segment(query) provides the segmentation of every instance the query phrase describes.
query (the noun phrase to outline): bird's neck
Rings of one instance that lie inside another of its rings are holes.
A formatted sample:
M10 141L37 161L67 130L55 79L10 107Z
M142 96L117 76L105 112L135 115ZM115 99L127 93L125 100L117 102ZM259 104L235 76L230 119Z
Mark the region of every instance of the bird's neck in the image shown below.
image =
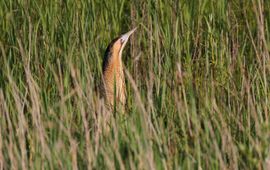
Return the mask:
M121 56L118 56L113 58L114 61L112 61L112 65L114 72L114 73L116 76L117 77L122 78L124 76L123 71L123 66L121 58Z
M117 101L121 101L119 102L123 104L125 103L125 82L123 66L122 62L120 57L116 56L112 56L111 60L109 62L107 67L103 73L105 86L106 94L107 99L110 104L113 104L114 94L115 91L116 93L116 97Z

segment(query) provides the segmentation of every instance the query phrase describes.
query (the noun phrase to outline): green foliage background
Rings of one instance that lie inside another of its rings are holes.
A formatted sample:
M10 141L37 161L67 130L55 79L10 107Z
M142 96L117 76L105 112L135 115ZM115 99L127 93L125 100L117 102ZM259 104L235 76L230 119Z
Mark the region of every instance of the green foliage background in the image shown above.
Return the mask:
M86 0L82 1L66 0L0 0L0 167L4 169L148 169L236 169L270 169L270 163L270 100L270 62L269 57L270 41L270 1L257 0L249 1L225 0L148 0ZM109 117L104 106L104 101L99 98L98 87L101 82L101 68L104 51L111 40L137 26L138 27L124 51L123 58L125 64L128 98L125 115L115 113Z

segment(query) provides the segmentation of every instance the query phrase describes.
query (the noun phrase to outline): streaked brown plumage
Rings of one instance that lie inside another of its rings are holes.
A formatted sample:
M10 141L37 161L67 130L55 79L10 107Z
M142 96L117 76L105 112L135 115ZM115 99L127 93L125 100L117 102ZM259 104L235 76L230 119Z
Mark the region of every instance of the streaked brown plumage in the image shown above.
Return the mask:
M122 52L128 40L130 35L137 29L135 27L134 29L125 34L121 35L121 36L116 38L111 42L107 48L104 56L102 68L103 74L103 84L101 89L101 93L102 95L106 100L106 104L110 107L114 106L115 103L118 107L119 105L124 106L126 102L126 95L125 82L123 66L122 59Z

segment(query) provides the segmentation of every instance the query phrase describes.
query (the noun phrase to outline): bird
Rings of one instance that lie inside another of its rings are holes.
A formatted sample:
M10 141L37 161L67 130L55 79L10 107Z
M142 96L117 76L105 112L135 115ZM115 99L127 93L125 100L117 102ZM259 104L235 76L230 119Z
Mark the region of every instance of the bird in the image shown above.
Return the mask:
M135 28L124 34L123 34L116 38L111 41L106 49L103 60L102 67L102 79L101 94L104 99L105 97L105 102L107 107L109 107L109 109L117 108L121 107L122 109L125 107L126 101L126 89L125 85L124 66L122 60L122 52L128 41L130 36L134 33L137 28L136 26Z

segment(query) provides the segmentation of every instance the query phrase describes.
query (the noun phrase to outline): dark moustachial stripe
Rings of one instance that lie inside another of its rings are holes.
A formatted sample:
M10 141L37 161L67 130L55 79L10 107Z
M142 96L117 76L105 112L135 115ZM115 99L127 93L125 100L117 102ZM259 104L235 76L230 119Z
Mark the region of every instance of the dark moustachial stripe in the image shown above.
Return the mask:
M118 36L117 38L113 39L111 43L110 43L106 49L103 60L102 69L103 73L104 72L108 65L110 57L111 57L112 53L112 48L114 44L119 38Z

